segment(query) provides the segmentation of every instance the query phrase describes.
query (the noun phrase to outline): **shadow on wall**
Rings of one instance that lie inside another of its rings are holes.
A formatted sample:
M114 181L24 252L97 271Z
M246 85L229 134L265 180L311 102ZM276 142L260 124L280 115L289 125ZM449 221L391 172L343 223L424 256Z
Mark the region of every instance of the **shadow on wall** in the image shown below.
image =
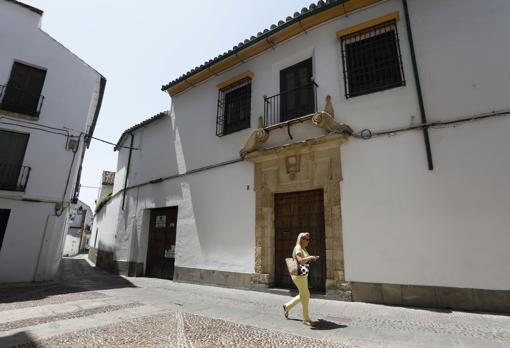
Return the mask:
M114 254L115 254L113 250L108 250L100 241L98 249L91 248L89 251L89 259L93 262L95 262L96 266L108 272L113 275L134 276L138 277L143 275L143 263L130 262L120 261L115 260Z
M0 347L17 347L22 345L28 347L37 347L37 343L33 337L29 334L25 332L19 332L14 334L2 337L0 337Z
M92 266L86 260L75 258L63 258L55 281L50 282L28 283L7 284L0 288L0 311L8 310L26 306L35 306L45 304L60 303L72 294L76 295L76 297L91 296L95 295L91 291L133 287L137 287L121 276L112 276L104 271ZM96 293L97 297L102 295Z

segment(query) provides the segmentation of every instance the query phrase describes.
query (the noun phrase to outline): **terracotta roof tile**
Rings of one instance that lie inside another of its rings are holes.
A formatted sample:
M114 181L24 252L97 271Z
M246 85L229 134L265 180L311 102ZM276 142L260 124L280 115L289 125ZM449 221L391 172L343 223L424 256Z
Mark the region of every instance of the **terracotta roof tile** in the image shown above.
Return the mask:
M245 48L273 34L273 32L281 27L290 25L321 10L341 4L348 0L332 0L322 1L323 0L311 4L308 8L303 7L300 12L294 12L293 16L288 16L285 21L281 20L276 23L278 24L272 24L269 29L265 29L261 32L258 32L256 36L251 36L250 38L240 42L231 49L219 55L212 59L180 76L179 78L175 79L167 84L162 86L161 90L164 91L195 74L195 73L203 70L229 56L235 54L240 50Z

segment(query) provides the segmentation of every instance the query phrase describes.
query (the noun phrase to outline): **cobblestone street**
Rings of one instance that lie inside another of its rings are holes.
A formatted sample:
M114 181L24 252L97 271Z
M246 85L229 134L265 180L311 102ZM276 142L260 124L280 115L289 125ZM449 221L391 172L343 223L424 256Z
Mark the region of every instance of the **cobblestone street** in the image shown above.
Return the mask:
M63 259L60 277L57 282L19 287L3 285L0 289L0 347L262 347L506 347L510 346L510 316L396 307L315 299L311 300L311 315L318 323L318 327L312 328L301 325L300 308L296 307L290 315L290 320L284 320L281 304L288 300L288 296L275 294L178 283L154 278L127 278L110 275L91 266L83 258Z

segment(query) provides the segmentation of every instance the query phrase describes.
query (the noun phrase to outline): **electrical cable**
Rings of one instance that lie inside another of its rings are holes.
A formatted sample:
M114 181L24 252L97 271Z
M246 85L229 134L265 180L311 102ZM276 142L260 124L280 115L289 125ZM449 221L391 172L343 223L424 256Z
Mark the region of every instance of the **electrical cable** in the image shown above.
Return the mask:
M70 136L69 130L75 131L80 134L84 134L86 133L71 128L63 127L65 128L60 128L49 126L42 124L34 124L30 122L16 119L12 121L26 123L31 125L29 126L15 123L0 121L0 124L3 124L17 126L23 128L38 130L49 133L53 134L66 136L68 139ZM125 148L130 149L126 146L117 146L117 144L92 136L91 139L106 143L110 145L116 146L119 148ZM0 120L3 119L12 120L11 118L7 118L4 116L0 116ZM57 131L65 132L66 134L55 132ZM132 148L132 150L139 150L139 148ZM48 128L46 129L42 129L40 127ZM55 130L55 131L51 131L47 129Z
M92 136L91 139L97 140L101 142L116 146L118 148L124 148L134 150L141 150L138 148L126 146L120 146L122 145L117 146L117 144L101 139L97 138Z
M386 135L392 135L401 132L419 129L428 128L438 129L445 128L448 126L453 126L454 127L458 124L472 122L488 118L506 116L510 116L510 109L506 109L508 110L494 111L487 113L479 114L464 118L446 121L438 121L423 123L415 125L404 127L383 131L379 131L375 132L369 129L364 129L359 132L352 134L353 137L362 139L367 140L377 136Z

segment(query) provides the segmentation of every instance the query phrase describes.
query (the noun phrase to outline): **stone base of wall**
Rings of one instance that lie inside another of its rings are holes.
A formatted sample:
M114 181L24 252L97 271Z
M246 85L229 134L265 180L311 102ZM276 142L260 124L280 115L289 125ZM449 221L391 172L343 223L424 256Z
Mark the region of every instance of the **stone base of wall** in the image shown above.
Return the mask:
M247 273L228 272L224 271L189 268L175 266L173 280L179 282L195 283L199 284L212 285L233 288L250 289L252 284L252 275Z
M144 264L130 261L120 261L114 260L112 252L104 251L93 248L90 248L89 253L89 259L98 267L105 270L110 273L118 275L137 277L144 275Z
M422 286L390 284L372 283L352 282L352 297L353 301L375 303L393 305L438 308L443 308L470 311L483 311L501 313L510 313L510 291L502 290L490 290L446 287Z

